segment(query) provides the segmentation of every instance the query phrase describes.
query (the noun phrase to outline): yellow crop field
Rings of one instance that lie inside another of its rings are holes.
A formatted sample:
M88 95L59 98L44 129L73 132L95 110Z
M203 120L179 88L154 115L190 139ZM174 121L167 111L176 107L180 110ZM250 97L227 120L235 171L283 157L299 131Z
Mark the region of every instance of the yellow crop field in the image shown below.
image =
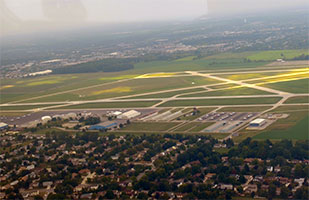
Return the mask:
M169 77L174 75L177 73L157 73L153 74L147 74L141 75L135 78L150 78L165 77Z
M6 86L2 86L1 85L0 90L14 87L14 85L4 85Z

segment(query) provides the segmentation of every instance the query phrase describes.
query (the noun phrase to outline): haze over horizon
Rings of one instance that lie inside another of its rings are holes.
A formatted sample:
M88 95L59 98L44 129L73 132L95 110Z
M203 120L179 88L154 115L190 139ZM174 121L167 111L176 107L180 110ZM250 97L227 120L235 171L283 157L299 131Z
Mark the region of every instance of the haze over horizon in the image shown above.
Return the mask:
M308 6L308 2L305 0L284 1L280 0L232 0L146 0L126 0L125 2L120 0L29 0L25 1L19 0L0 0L0 5L1 11L0 18L2 26L1 27L0 35L8 35L41 31L56 30L73 27L80 27L95 23L105 24L109 24L133 22L157 21L178 20L191 20L205 15L218 16L225 16L231 14L253 13L259 11L268 11L274 9L278 10L282 9Z

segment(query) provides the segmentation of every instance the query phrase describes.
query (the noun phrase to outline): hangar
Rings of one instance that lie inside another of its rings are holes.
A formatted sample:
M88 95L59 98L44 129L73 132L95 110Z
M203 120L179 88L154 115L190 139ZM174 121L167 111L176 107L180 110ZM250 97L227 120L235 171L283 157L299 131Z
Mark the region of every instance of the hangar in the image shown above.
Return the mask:
M117 127L118 123L117 125L117 122L109 121L108 121L94 125L90 126L89 130L103 130L112 128Z
M138 116L142 114L141 113L135 110L131 110L129 111L124 113L118 116L117 118L122 119L130 119Z
M256 119L250 122L250 126L253 127L259 127L263 126L266 122L266 120L264 119L259 118L257 119Z

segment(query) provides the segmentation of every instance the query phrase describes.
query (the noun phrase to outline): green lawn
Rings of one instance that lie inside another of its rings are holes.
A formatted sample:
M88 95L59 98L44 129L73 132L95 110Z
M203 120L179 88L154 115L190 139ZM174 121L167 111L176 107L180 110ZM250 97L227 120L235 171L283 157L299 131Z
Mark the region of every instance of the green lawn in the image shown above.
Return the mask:
M131 124L126 126L122 131L138 131L136 132L143 131L166 131L171 128L179 124L180 123L174 122L170 122L166 123L160 122L145 122L141 123L131 123Z
M309 138L309 115L307 115L307 116L297 123L296 124L296 125L291 127L287 129L281 130L271 130L263 132L253 137L255 139L283 139L302 140L308 140Z
M182 97L195 97L220 96L232 96L249 95L271 95L272 93L267 92L251 88L245 87L238 87L240 88L226 89L215 91L206 92L194 94L179 96Z
M102 108L130 108L145 107L149 107L155 104L161 102L159 101L139 101L135 102L116 102L98 103L91 103L75 105L63 107L60 108L62 109L83 109Z
M282 98L279 97L271 97L267 98L243 98L223 99L213 99L193 100L177 100L169 101L165 103L160 105L160 107L175 107L194 106L205 106L224 105L241 105L260 104L273 104L277 102Z
M309 103L309 96L299 96L297 97L293 97L289 98L286 102L285 100L285 104L301 103Z
M238 68L252 68L265 65L269 62L254 62L248 63L243 61L243 58L212 58L204 57L206 58L192 60L187 58L178 60L168 61L159 61L147 62L139 63L135 65L135 70L137 73L152 72L166 72L185 71L189 70L193 71L202 70L225 69Z
M228 88L232 87L239 86L239 85L231 83L226 83L228 84L222 84L214 86L209 86L209 88L214 89L221 89Z
M199 132L203 130L213 124L212 122L208 122L204 123L201 123L188 131L189 132Z
M185 123L185 124L173 130L173 132L183 132L200 124L200 122L188 122L190 123Z
M267 84L262 85L263 87L267 87L275 89L282 91L293 93L308 93L309 91L309 80L308 78L306 79L295 80L289 81L279 82Z

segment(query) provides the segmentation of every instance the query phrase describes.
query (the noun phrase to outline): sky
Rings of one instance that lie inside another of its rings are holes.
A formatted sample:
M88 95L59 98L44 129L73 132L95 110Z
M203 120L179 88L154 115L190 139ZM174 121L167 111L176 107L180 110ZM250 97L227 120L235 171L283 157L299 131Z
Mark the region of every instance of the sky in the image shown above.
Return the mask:
M309 1L305 0L0 0L0 16L1 24L0 35L4 35L17 34L27 32L33 32L45 30L50 30L66 28L73 26L82 26L93 23L120 23L146 21L187 20L191 20L203 16L210 16L214 15L221 16L232 14L248 13L258 11L264 11L272 9L280 9L298 6L308 5Z

